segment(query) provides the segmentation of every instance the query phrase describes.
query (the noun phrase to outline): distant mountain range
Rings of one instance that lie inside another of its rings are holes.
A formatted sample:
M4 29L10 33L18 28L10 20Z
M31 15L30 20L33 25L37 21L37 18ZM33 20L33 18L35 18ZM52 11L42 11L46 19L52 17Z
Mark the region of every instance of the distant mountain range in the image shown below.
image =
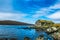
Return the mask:
M34 25L32 24L21 22L9 20L2 20L4 21L0 21L0 25Z

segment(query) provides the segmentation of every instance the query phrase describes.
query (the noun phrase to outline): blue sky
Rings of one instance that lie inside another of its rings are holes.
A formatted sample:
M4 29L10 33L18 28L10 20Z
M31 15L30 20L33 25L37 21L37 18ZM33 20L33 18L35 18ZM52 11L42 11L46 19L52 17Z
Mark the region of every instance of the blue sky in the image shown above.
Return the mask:
M60 0L0 0L0 20L11 20L25 22L30 23L34 23L33 24L37 21L36 20L40 19L41 21L41 19L46 20L51 20L57 23L60 23Z

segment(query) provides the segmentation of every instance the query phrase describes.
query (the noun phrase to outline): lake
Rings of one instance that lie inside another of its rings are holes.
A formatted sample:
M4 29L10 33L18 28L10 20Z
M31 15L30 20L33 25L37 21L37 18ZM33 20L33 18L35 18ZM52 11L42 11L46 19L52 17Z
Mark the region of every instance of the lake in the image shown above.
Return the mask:
M30 26L20 25L0 25L0 38L7 38L7 40L9 39L10 40L10 38L16 38L18 40L24 40L25 37L27 37L31 39L32 40L34 40L39 36L43 34L45 38L49 38L49 40L51 40L53 39L44 32L39 32L34 29L25 29Z

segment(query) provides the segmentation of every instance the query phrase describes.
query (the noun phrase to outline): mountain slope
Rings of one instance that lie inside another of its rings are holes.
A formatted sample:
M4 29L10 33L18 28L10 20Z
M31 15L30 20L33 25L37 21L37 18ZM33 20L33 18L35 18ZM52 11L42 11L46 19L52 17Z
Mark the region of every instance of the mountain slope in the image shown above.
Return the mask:
M4 21L0 21L0 25L34 25L32 24L21 22L9 20L2 20Z

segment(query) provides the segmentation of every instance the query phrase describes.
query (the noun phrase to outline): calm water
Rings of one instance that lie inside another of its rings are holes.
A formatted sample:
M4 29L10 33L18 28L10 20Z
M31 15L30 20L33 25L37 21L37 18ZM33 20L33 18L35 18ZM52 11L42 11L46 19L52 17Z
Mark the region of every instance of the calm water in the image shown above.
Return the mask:
M41 33L42 32L38 32L34 29L23 29L29 26L25 26L13 25L0 25L0 38L3 37L9 38L14 37L15 37L19 40L23 40L25 38L23 37L28 37L32 39L30 40L35 40L37 36L38 37ZM42 34L44 34L43 32Z

